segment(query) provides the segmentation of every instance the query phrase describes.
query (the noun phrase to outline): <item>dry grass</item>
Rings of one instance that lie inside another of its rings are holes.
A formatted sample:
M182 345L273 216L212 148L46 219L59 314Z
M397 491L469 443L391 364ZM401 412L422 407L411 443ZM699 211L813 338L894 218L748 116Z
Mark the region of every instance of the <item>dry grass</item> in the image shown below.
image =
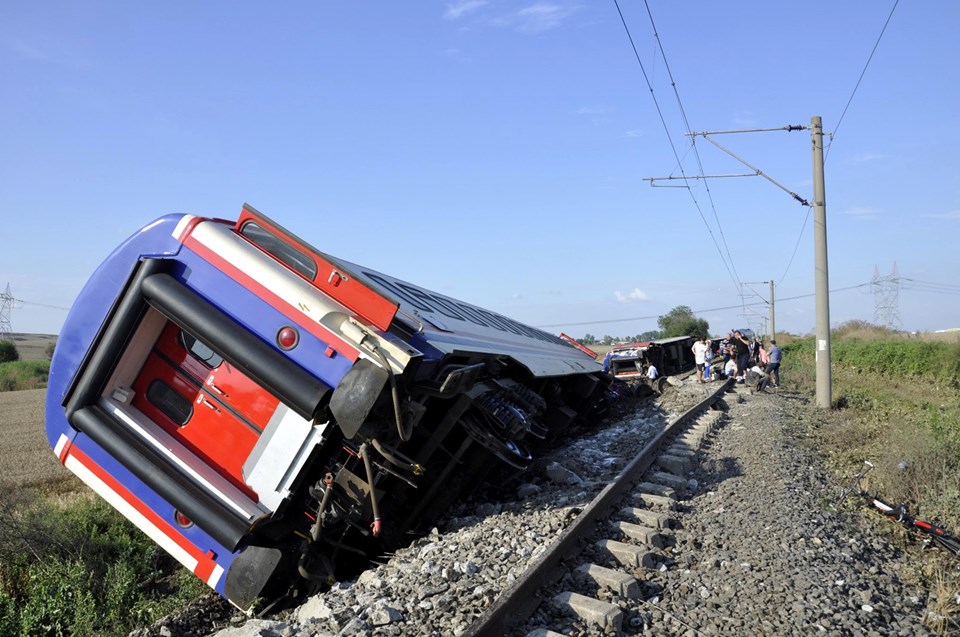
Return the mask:
M923 621L924 626L939 635L955 635L960 631L960 579L956 569L947 569L943 564L939 563L929 568L933 571L928 574L928 578L932 583L931 590L933 601L926 611Z
M46 437L44 422L44 402L46 391L42 389L0 393L0 489L29 488L45 492L75 489L79 482L57 460Z
M55 344L58 337L55 335L35 334L13 333L12 338L14 344L19 354L20 360L26 361L37 360L49 360L49 349L51 345Z

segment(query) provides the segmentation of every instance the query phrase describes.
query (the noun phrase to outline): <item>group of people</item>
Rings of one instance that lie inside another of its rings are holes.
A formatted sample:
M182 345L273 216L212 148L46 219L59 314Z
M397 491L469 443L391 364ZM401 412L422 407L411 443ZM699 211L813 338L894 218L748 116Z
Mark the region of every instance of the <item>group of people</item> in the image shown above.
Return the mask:
M724 377L735 377L738 383L745 383L752 374L749 382L756 382L757 388L761 391L771 384L775 387L780 385L779 371L783 353L774 339L770 341L770 350L765 349L758 339L749 339L737 329L720 342L716 354L724 357L723 369L716 375ZM695 359L698 383L708 382L712 373L713 360L715 353L710 339L698 338L691 348Z

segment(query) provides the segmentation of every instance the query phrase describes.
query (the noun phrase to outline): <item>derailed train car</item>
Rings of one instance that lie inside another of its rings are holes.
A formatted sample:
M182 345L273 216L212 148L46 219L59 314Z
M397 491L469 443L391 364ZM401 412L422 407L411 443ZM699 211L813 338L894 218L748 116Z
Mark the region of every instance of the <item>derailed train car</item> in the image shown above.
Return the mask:
M235 222L184 215L164 216L137 232L110 255L87 282L64 324L51 365L46 411L47 438L61 462L207 584L240 608L289 589L292 582L325 583L335 579L345 556L372 556L403 544L448 505L498 467L520 472L532 462L535 444L592 415L603 405L609 382L596 361L562 339L494 313L322 253L247 205Z

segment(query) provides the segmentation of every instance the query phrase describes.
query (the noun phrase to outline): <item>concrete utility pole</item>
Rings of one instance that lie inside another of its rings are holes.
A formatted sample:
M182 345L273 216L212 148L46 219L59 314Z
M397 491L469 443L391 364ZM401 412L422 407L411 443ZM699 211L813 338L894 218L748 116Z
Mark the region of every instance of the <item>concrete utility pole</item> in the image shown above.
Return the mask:
M770 330L769 331L771 341L776 339L775 321L774 319L775 315L774 306L774 281L771 279L769 283L770 287L769 317Z
M832 384L829 303L829 287L826 222L822 121L820 116L813 116L811 120L814 196L815 280L816 310L816 395L818 407L829 409L832 404Z

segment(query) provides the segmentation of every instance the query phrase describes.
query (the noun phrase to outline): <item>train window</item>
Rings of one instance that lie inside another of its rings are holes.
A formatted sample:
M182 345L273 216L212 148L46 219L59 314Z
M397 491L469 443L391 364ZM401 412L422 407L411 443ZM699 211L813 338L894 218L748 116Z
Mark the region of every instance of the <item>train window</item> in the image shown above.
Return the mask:
M179 394L169 385L161 380L154 380L147 389L147 399L163 413L181 427L189 422L193 411L191 401Z
M223 359L215 352L205 344L182 330L180 332L180 340L185 349L196 359L200 361L210 368L215 368L219 366Z
M308 279L314 280L317 274L317 267L315 261L306 254L290 245L256 223L251 221L244 224L239 232L250 241L282 262L292 269Z

